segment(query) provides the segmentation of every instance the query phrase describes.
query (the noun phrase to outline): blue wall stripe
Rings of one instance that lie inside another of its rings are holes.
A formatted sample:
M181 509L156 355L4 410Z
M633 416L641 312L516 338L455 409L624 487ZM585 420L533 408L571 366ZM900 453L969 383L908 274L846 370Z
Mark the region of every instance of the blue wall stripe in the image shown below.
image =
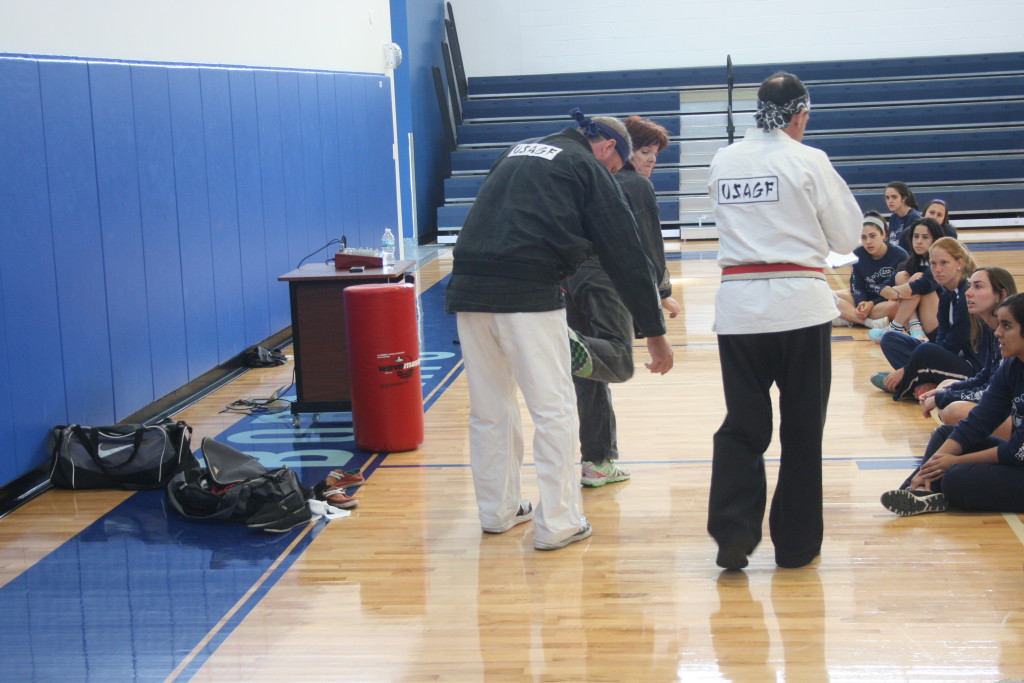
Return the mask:
M264 233L261 167L254 75L250 70L231 70L229 74L229 81L236 181L236 201L239 226L239 246L245 337L246 341L264 339L276 331L271 329L269 312L270 304L269 293L270 287L279 284L273 281L277 274L268 272L266 242Z
M323 144L320 131L317 75L312 73L298 74L297 83L297 103L299 112L298 123L302 142L300 146L304 195L304 210L307 241L303 256L324 245L328 240L325 222L323 163ZM319 255L312 260L320 259Z
M227 361L245 346L240 244L231 108L228 71L221 69L208 69L200 71L200 80L210 221L210 234L213 262L212 268L213 290L215 294L216 352L217 364Z
M189 377L195 377L218 365L216 302L213 274L215 260L212 248L203 113L198 69L183 68L168 71L168 82L171 101L171 119L180 248L179 256L182 270L182 285L185 304L185 341L187 352Z
M143 238L139 227L141 223L139 181L130 71L122 65L90 64L89 68L96 160L96 177L99 199L110 350L114 408L114 415L126 415L155 399L152 374L149 369L151 352Z
M149 330L152 353L151 368L155 397L163 396L188 382L187 350L184 343L185 331L185 306L182 287L182 278L170 114L170 99L166 68L135 65L131 67L139 173L141 228L145 253L146 291L149 304Z
M282 151L284 190L288 244L289 264L291 268L296 267L301 259L311 250L308 241L306 207L302 157L302 138L298 100L298 73L283 73L278 75L278 92L280 112L279 126L282 134Z
M340 239L346 230L344 218L345 212L341 165L344 161L352 163L347 154L342 154L338 128L338 114L336 108L336 95L334 78L328 74L318 74L316 83L317 87L318 119L322 153L321 158L323 186L325 242L334 239ZM334 249L330 249L323 255L326 259Z

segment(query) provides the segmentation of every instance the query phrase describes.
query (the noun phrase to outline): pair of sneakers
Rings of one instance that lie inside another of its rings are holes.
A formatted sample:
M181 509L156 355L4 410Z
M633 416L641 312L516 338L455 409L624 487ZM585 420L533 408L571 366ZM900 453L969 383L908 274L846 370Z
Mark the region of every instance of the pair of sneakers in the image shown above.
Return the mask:
M300 491L293 491L279 501L268 502L246 521L247 527L256 528L268 533L284 533L309 522L312 518L312 514L306 502L305 498Z
M348 471L337 469L330 472L324 480L312 488L317 499L327 502L331 506L341 509L349 509L358 506L358 500L347 493L350 488L361 486L365 481L363 475L357 470Z
M944 512L949 508L948 502L944 493L924 490L897 489L883 493L880 501L884 507L900 516L912 516L922 514Z
M533 519L534 515L534 508L528 500L522 500L514 517L508 522L500 526L490 527L482 527L483 532L489 534L501 534L518 525ZM554 550L562 548L592 535L592 529L587 518L583 515L581 526L577 532L562 540L551 542L535 541L534 546L536 550Z

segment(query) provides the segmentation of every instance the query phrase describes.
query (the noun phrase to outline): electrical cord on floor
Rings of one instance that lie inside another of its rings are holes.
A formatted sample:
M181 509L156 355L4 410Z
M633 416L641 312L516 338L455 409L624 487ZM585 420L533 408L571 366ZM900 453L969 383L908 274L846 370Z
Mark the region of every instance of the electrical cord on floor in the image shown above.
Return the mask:
M228 404L219 413L234 413L248 415L271 414L278 413L291 407L292 401L281 397L291 389L295 382L295 371L293 367L292 382L288 385L280 387L267 398L239 399Z

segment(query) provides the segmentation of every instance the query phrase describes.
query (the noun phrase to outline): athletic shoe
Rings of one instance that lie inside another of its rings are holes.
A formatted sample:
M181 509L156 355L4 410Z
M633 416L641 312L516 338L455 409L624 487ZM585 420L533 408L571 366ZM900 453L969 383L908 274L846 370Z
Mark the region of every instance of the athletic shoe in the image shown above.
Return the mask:
M909 331L909 335L913 338L922 341L928 341L928 337L926 333L920 328L914 328Z
M577 533L574 534L563 540L549 543L535 541L534 548L537 550L546 551L559 549L565 547L570 544L584 539L591 536L592 529L586 516L582 516L582 524Z
M358 506L358 500L353 496L346 495L345 489L334 489L325 491L323 497L319 499L324 501L331 506L341 509L349 509Z
M879 344L881 338L885 333L889 331L888 327L881 327L877 328L869 329L868 334L868 338Z
M832 327L852 327L853 323L841 317L838 317L832 320Z
M889 320L886 316L882 318L874 319L868 318L863 321L864 326L873 329L884 329L889 325Z
M943 512L949 509L945 494L940 492L936 493L924 490L899 489L885 492L881 497L881 502L884 507L900 516L911 516L921 514Z
M600 463L595 463L584 461L582 465L582 471L581 484L586 487L596 487L611 483L621 482L629 479L631 475L628 469L617 466L614 460L607 460Z
M516 514L511 521L500 527L482 527L483 533L494 534L499 534L509 530L515 526L526 522L532 519L534 515L534 510L532 504L528 501L522 500Z
M363 476L358 469L347 471L339 469L335 469L325 478L324 483L326 489L347 489L351 487L363 484L365 480Z
M570 328L568 331L571 355L571 366L572 374L578 377L585 378L589 377L593 371L593 366L591 354L576 332Z
M305 500L298 491L294 491L278 501L268 502L245 521L249 527L257 528L266 526L279 521L304 510L307 514L307 520L309 513Z
M310 521L312 517L311 512L306 505L302 508L289 515L262 527L263 531L269 533L285 533Z
M873 385L877 388L885 392L892 393L885 387L884 382L885 378L891 373L888 372L878 372L871 376L870 380Z

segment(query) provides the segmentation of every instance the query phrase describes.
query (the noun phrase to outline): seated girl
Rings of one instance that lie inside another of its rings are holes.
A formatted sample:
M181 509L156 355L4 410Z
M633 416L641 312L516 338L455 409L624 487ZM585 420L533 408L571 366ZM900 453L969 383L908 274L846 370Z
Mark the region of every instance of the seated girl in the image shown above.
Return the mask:
M891 246L901 246L903 237L917 219L923 217L918 210L918 203L913 193L905 183L898 181L893 181L886 186L884 196L887 207L890 212L889 220L888 241Z
M832 325L858 324L874 328L884 328L888 322L888 318L894 315L898 307L896 302L888 300L880 294L881 288L894 284L898 266L909 257L902 248L890 246L886 240L886 223L879 212L869 211L864 214L860 246L852 252L859 259L852 266L849 289L835 292L837 299L836 303L841 315Z
M965 295L969 273L973 273L976 269L968 250L954 238L943 237L931 246L930 257L932 275L939 287L938 324L935 335L935 342L925 342L897 332L886 332L881 339L882 352L895 370L890 373L878 373L871 378L872 383L882 390L892 392L894 400L915 397L945 379L962 380L977 374L983 364L977 353L986 345L985 336L992 331L968 313Z
M924 217L932 218L938 222L942 228L946 236L958 238L957 229L949 222L949 209L946 200L936 198L927 203L923 212Z
M922 412L926 418L935 410L940 421L944 424L955 424L962 420L978 402L1002 359L998 343L994 336L986 334L978 354L983 364L981 370L971 378L964 380L943 380L936 389L923 392L920 397ZM1003 268L992 266L978 268L970 277L965 295L968 312L977 317L991 331L997 326L996 310L1003 300L1017 291L1012 275ZM1010 425L1005 423L996 430L994 435L1009 439Z
M993 373L990 384L976 407L957 426L945 425L936 429L925 451L923 464L897 489L882 494L881 503L889 510L902 516L945 511L951 507L969 511L1004 512L1024 512L1024 402L1024 294L1014 294L1003 301L997 311L998 324L994 333L1005 359ZM995 437L993 433L1008 417L1013 427L1009 440Z
M937 313L938 305L937 287L929 266L929 250L934 242L944 236L938 223L929 218L919 218L911 229L911 252L907 260L902 264L895 278L895 285L881 289L880 295L891 301L899 301L898 306L888 328L884 330L871 330L868 336L877 342L885 332L892 331L908 334L919 340L924 340L938 325Z

